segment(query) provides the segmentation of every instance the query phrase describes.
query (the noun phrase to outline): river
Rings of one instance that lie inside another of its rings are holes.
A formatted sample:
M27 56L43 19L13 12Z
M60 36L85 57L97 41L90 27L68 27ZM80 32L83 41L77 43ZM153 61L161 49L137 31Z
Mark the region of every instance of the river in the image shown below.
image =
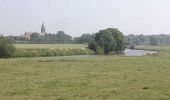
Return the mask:
M125 49L124 54L126 56L141 56L148 55L152 55L157 53L157 51L153 51L145 50L139 50L129 49Z

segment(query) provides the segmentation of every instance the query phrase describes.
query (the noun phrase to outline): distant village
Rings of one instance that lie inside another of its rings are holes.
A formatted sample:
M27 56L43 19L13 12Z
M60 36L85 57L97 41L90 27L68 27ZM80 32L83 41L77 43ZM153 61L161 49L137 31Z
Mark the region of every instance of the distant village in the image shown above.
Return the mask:
M35 32L25 32L25 34L24 35L20 35L20 38L26 40L30 40L31 39L31 35ZM47 34L44 23L44 21L41 27L41 33L37 33L41 36L47 35Z

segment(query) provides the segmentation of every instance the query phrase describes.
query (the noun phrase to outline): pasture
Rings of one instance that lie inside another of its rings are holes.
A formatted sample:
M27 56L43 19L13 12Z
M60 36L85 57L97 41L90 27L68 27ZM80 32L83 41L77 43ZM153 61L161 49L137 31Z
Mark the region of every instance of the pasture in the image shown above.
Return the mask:
M86 56L81 57L77 56L67 57L46 57L24 58L0 59L0 99L5 100L169 100L170 98L170 55L170 51L169 46L159 51L157 55L138 57L126 57L118 55L110 56L94 56L90 57Z

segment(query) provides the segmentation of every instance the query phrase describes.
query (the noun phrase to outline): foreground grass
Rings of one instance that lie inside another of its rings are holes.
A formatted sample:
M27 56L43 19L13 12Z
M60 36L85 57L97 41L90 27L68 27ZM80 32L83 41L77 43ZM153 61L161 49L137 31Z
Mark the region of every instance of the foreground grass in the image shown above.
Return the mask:
M26 58L4 59L0 59L0 100L50 100L169 100L170 98L170 62L170 51L169 47L156 47L144 46L140 46L141 49L159 50L158 55L139 57L108 56L85 56L81 57L77 56L69 57L64 57Z
M29 58L7 59L0 59L0 99L3 100L52 100L169 100L170 98L170 63L170 54L165 56L164 57L164 53L159 53L158 55L141 57L133 57L111 56L73 57L58 57L36 58Z

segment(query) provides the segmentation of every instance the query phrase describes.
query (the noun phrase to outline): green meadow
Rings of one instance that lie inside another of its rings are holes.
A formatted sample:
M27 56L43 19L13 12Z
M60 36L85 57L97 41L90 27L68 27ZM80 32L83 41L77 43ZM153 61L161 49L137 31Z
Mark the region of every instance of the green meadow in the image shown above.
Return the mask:
M150 56L134 57L125 57L120 55L102 56L89 56L51 57L20 58L0 59L0 100L170 100L170 47L166 46L162 47L158 47L160 46L150 48L149 46L140 46L136 48L145 49L154 49L159 50L158 54ZM17 45L17 47L23 48L25 45ZM75 45L81 48L85 45ZM46 47L53 48L53 46L46 45ZM64 47L66 46L58 45L58 47ZM34 45L35 48L41 45ZM69 46L74 48L74 45ZM26 47L33 47L27 45ZM54 44L55 49L56 48Z

